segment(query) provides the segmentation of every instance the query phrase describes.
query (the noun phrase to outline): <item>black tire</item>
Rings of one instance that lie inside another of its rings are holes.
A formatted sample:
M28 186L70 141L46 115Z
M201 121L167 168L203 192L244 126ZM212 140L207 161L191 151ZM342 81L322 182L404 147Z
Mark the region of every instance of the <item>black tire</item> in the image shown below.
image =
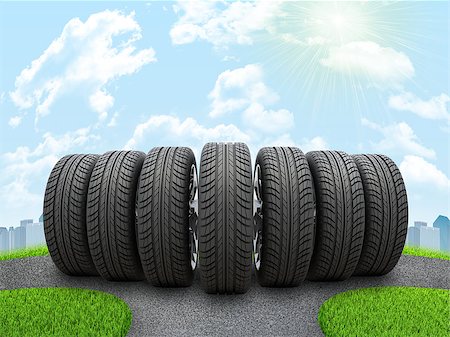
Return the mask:
M201 281L203 287L207 293L244 293L250 288L252 268L253 207L252 173L250 153L247 146L242 143L209 143L204 146L201 157L199 183L198 227L199 237L199 258Z
M317 211L315 247L307 279L315 281L344 280L352 275L357 265L361 253L364 235L365 213L363 186L359 172L353 159L344 152L332 151L309 152L306 156L313 176L315 188Z
M56 266L65 274L82 276L93 275L98 275L93 263L89 250L86 226L86 213L87 193L90 177L98 156L94 155L74 155L66 156L59 160L54 167L49 177L46 188L43 209L44 228L46 241L50 255Z
M89 247L94 264L98 272L103 278L113 281L142 280L144 277L138 254L135 231L135 202L137 185L141 168L145 157L145 153L134 151L116 151L103 154L98 160L91 177L88 193L87 228Z
M394 162L388 157L381 155L353 155L354 159L361 175L364 189L366 218L364 240L361 256L354 274L363 276L376 275L383 275L391 271L397 263L401 255L406 239L408 220L408 206L406 190L400 171Z
M256 161L255 178L261 181L261 186L256 193L262 202L262 208L261 249L260 266L256 265L256 273L258 281L262 286L277 287L298 286L306 277L313 252L315 227L315 206L313 181L306 157L297 147L266 147L259 150Z
M138 249L144 273L148 281L156 286L183 287L191 285L193 278L193 267L191 263L190 207L191 195L191 187L197 174L194 154L191 149L184 147L158 147L151 150L147 155L142 168L138 188L136 205L137 217L137 235Z

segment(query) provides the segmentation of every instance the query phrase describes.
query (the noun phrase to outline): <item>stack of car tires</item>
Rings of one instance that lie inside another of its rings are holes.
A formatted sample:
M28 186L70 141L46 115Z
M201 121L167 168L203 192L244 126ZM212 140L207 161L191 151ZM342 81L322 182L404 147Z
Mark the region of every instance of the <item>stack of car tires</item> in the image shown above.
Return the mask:
M392 160L382 155L351 155L336 151L316 151L305 154L296 147L267 147L259 150L253 170L248 147L242 143L207 143L202 151L198 174L194 153L187 147L157 147L146 154L136 151L114 151L100 155L70 155L62 158L54 167L48 180L44 202L44 227L49 252L56 266L67 275L99 275L109 281L134 281L146 279L155 286L182 287L191 285L198 267L203 288L209 293L245 293L249 288L254 270L260 286L285 287L297 286L306 279L313 281L345 280L353 275L384 275L393 269L400 257L406 238L408 213L406 191L400 172Z

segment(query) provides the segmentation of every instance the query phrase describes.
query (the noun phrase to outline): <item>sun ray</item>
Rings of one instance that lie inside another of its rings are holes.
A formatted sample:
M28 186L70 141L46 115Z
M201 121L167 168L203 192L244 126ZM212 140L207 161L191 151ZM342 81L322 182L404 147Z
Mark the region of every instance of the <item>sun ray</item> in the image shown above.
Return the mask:
M380 100L380 108L384 103L381 94L370 89L382 85L379 81L361 68L345 66L339 71L325 66L324 61L332 51L352 43L370 41L373 46L395 51L401 54L410 53L419 57L429 53L421 43L425 38L432 39L422 27L430 27L431 18L420 4L408 2L363 1L326 1L304 2L283 2L284 16L279 18L272 28L270 37L262 36L258 42L259 48L254 48L253 53L263 57L265 62L269 63L276 73L282 74L283 85L287 90L296 92L300 104L308 100L310 109L321 111L324 104L334 100L337 113L350 113L348 109L362 117L370 110L369 101L373 103L372 97ZM413 83L414 78L407 78ZM420 64L415 61L414 67Z

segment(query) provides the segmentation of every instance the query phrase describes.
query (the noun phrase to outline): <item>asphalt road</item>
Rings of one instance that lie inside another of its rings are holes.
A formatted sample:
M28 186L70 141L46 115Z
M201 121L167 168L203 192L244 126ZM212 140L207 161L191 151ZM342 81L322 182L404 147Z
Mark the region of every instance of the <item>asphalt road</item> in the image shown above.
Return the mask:
M129 336L212 336L323 336L317 321L317 316L320 305L328 298L336 294L347 290L365 287L396 285L443 288L450 289L450 261L411 256L402 256L398 266L387 276L367 278L357 277L341 282L305 282L297 288L262 288L254 281L251 290L243 295L208 295L201 290L198 279L192 287L179 289L156 288L145 282L118 283L105 281L97 277L69 277L58 271L49 257L34 257L0 262L0 289L10 289L26 287L48 287L52 286L88 288L104 291L117 295L128 303L133 313L133 321Z

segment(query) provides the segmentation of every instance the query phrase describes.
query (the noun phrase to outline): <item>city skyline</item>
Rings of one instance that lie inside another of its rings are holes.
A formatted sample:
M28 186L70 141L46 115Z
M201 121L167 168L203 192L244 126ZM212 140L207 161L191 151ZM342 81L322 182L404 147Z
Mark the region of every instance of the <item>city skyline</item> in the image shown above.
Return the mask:
M448 217L443 215L438 215L431 226L428 226L427 222L421 221L414 221L413 226L408 226L406 245L441 251L450 252L450 221Z
M412 226L408 226L406 245L442 251L450 251L450 219L444 215L438 215L430 227L427 222L418 220L414 221ZM32 218L19 220L19 226L4 226L0 225L0 251L4 251L30 247L41 244L45 244L43 221L43 214L41 214L36 224ZM7 245L8 249L4 249Z
M426 223L428 227L432 227L433 226L428 224L432 224L437 218L441 216L449 218L448 217L448 215L443 214L439 214L431 221L427 221L423 219L418 219L414 220L410 218L408 221L408 227L414 226L415 223L420 222ZM0 223L0 227L7 227L5 228L13 227L15 228L20 226L21 222L24 219L35 219L32 217L25 217L21 220L18 220L17 224L15 226L12 224L8 224L1 222ZM43 216L43 214L41 214L38 218L38 222L40 222L40 221Z
M20 225L16 227L11 226L7 227L0 226L0 252L7 252L19 249L27 248L41 245L46 243L45 239L43 219L42 215L38 218L38 222L34 222L34 219L26 219L20 220Z

